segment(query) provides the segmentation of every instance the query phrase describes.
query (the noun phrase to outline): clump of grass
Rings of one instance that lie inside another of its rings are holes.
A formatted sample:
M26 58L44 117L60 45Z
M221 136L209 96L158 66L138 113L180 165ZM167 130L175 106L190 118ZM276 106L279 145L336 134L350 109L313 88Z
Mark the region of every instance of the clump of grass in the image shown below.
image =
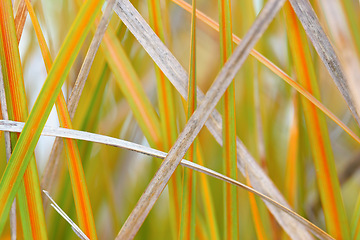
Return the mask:
M323 239L359 239L359 202L355 171L339 180L359 149L359 96L356 78L359 67L359 3L350 0L326 2L318 0L312 5L306 0L233 1L221 0L212 4L202 0L193 0L190 4L182 0L162 1L95 0L75 1L5 0L0 3L0 97L1 102L0 127L0 235L5 238L46 239L69 239L86 236L90 239L239 239L267 239L292 238L309 239L313 236ZM72 227L50 206L49 200L42 195L43 189L71 220ZM153 158L163 158L161 166ZM42 134L53 137L44 141ZM55 103L57 112L50 114Z

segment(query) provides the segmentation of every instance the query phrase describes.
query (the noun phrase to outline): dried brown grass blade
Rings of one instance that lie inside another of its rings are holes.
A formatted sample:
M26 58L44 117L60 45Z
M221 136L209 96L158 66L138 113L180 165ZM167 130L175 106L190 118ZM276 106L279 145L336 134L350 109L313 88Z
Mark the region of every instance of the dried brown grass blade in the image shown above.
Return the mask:
M182 157L193 140L204 124L216 105L222 94L221 90L225 90L227 86L226 83L230 83L239 68L248 55L253 45L265 29L267 25L280 7L284 1L268 1L266 5L251 29L218 76L213 85L200 105L179 137L177 142L169 153L147 189L124 225L117 238L120 239L129 239L133 238L158 197L161 193L173 171L175 170ZM148 28L146 23L129 2L125 0L118 0L114 10L162 70L177 88L184 90L186 96L186 83L187 75L181 66L156 36ZM293 238L298 239L307 239L312 238L304 228L288 217L270 207L270 208L280 223ZM268 189L273 185L269 179L268 184L264 185L258 183L263 182L257 173L254 179L254 187L257 183L263 190ZM249 155L240 141L237 141L238 148L238 152L243 154L239 159L245 156L249 159ZM276 188L274 186L270 194L274 195L287 205L285 201ZM217 135L221 137L221 127L215 125L211 127L217 130ZM249 174L255 174L253 163L259 168L255 161L250 165L252 170ZM243 168L246 163L238 164Z
M103 15L97 28L94 36L90 44L89 49L86 55L78 76L76 80L68 102L67 106L69 113L71 119L73 119L82 91L84 87L92 65L94 59L98 49L106 30L109 23L112 12L115 2L115 0L109 0L105 9ZM49 160L45 168L44 173L41 180L41 187L44 189L50 189L57 175L56 171L59 164L60 157L63 147L63 142L61 139L57 138L54 143L52 150L50 154ZM45 200L44 205L45 207Z
M110 146L117 147L144 154L157 158L164 159L167 155L167 153L145 146L119 139L107 136L87 132L64 128L56 127L44 127L41 135L64 138L68 138L109 145ZM200 165L184 159L182 159L180 163L181 165L205 174L242 188L257 195L273 206L295 218L302 224L310 229L315 235L321 239L333 239L331 236L313 224L290 209L262 193L244 184L222 174ZM10 121L6 120L0 120L0 131L21 132L24 126L23 122Z
M354 86L350 85L344 74L338 58L317 17L311 5L308 0L289 0L294 10L312 43L314 47L319 55L334 81L337 87L343 96L347 104L358 124L360 125L360 102L357 102L355 97L348 86L352 87Z
M127 1L117 1L114 10L132 33L172 83L180 94L186 99L187 97L187 81L188 77L187 73L177 60L165 46L151 29L146 22L131 4ZM288 206L284 198L269 178L249 153L241 141L237 137L237 147L238 167L244 175L246 165L251 182L254 188L264 193L285 206ZM311 239L311 237L304 228L295 221L282 213L278 209L267 203L269 209L284 229L296 239ZM222 129L221 131L222 122L220 114L215 109L205 125L213 135L220 145L222 145ZM198 88L198 100L200 104L204 99L204 95Z

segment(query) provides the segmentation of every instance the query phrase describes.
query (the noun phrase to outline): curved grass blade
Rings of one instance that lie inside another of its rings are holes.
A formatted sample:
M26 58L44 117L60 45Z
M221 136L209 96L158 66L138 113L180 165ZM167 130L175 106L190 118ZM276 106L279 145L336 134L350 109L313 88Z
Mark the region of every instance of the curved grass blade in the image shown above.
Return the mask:
M19 121L24 121L28 114L24 83L20 58L13 17L11 1L1 1L0 6L0 25L1 31L0 35L1 47L0 53L1 57L1 64L3 65L5 89L9 106L9 118ZM29 166L24 168L24 174L20 184L20 190L17 197L20 211L24 235L26 238L43 239L47 239L45 219L42 204L40 188L35 159L33 151L29 151ZM0 234L2 231L8 214L2 214L0 221ZM16 144L18 134L13 134L11 138L12 146ZM8 204L8 208L10 207L12 200Z
M0 212L1 222L3 222L9 210L10 205L20 184L21 180L34 149L53 105L57 97L61 90L61 87L79 50L94 20L96 15L100 11L102 0L88 0L83 5L78 15L75 20L55 62L40 93L32 111L27 119L27 123L23 130L15 147L6 169L1 179L0 186L0 199L2 199L0 206Z
M187 81L188 77L186 72L175 58L151 29L146 22L130 3L123 1L122 0L121 5L117 4L114 9L115 11L144 48L162 70L182 96L186 99L187 97ZM241 142L237 137L238 168L244 173L246 164L252 184L258 189L259 189L283 204L287 206L287 203L275 186L259 166ZM294 238L301 238L308 239L312 237L307 233L305 229L298 225L298 223L287 217L279 213L278 209L267 203L268 207L277 220L290 235ZM212 134L220 145L222 144L222 136L221 131L222 121L219 114L215 109L205 125ZM197 91L198 97L198 101L202 102L204 98L204 94L198 89Z
M305 120L308 131L309 138L316 171L321 200L323 206L326 223L328 231L337 239L349 239L349 227L348 225L337 175L332 150L325 120L315 107L302 97L302 102L304 109ZM300 83L308 89L315 97L320 97L319 91L316 80L315 73L312 64L310 50L308 46L305 34L301 32L297 21L295 13L292 9L290 3L286 3L285 8L285 13L290 46L292 53L296 72Z
M183 183L181 213L181 217L179 235L179 239L195 239L195 222L197 214L196 211L196 176L192 170L193 169L184 169L183 176ZM190 70L188 86L187 118L187 120L189 119L195 110L197 105L197 100L196 89L197 85L196 70L196 18L195 14L196 4L196 0L192 0L193 13L191 23L190 60ZM187 154L189 161L196 163L197 161L197 156L196 152L197 144L197 140L194 140L194 143L190 146Z
M273 18L284 2L285 1L275 1L269 0L245 37L224 66L211 87L208 91L203 102L199 106L192 116L162 164L127 220L120 231L117 239L126 238L133 239L140 227L159 196L184 155L214 109L218 102L245 60L250 52L252 48L270 23ZM127 1L118 1L115 10L116 13L124 18L123 14L129 13L129 5Z
M327 108L320 102L311 94L287 74L268 59L252 48L251 55L254 57L261 63L278 76L305 97L338 125L356 141L360 144L360 138L351 130L339 119ZM207 16L203 13L197 9L197 17L202 21L208 25L214 30L219 31L219 24ZM187 3L182 0L171 0L177 4L184 9L189 12L191 12L191 6ZM239 44L241 39L233 33L232 38L234 43Z
M346 79L338 59L333 48L320 24L318 19L308 0L289 0L292 6L304 28L319 56L328 70L336 85L339 90L343 96L347 104L358 124L360 125L360 102L357 101L357 96L352 93L353 86L347 81L350 79Z
M97 239L96 231L88 192L85 179L85 176L79 151L76 141L69 139L64 139L65 148L67 156L70 175L75 203L79 224L86 234L92 239ZM49 50L47 46L38 21L34 11L29 0L25 0L31 18L36 32L47 71L49 72L51 68L52 62ZM62 92L61 91L55 103L59 118L60 126L72 129L71 118L67 109L66 103ZM90 69L89 63L91 64L101 40L101 35L95 39L89 47L90 54L87 55L86 62L83 63L87 64L84 68ZM105 27L115 1L113 1L108 3L106 10L107 18L105 16L105 25L101 25L100 27ZM105 33L105 29L101 29L97 32ZM84 72L81 70L80 74ZM100 34L96 34L97 37Z
M121 148L148 155L153 157L163 159L167 157L167 153L145 146L120 139L92 133L70 129L54 127L49 127L45 126L42 132L42 135L47 136L61 137L93 142ZM221 180L245 189L254 194L264 199L283 211L285 215L286 213L293 217L309 229L318 237L322 239L333 239L332 237L322 230L290 209L275 200L256 190L248 186L210 169L184 159L179 163L183 166L191 168L199 172L201 172L209 176L217 178ZM0 120L0 131L21 132L25 124L22 122Z

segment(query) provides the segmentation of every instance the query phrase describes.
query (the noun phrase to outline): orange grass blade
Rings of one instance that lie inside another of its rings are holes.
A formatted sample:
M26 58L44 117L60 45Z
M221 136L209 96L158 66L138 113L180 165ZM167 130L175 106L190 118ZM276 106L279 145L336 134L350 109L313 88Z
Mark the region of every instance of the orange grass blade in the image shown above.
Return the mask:
M95 224L93 216L88 192L86 184L84 171L83 169L79 151L76 141L71 139L64 139L64 143L68 161L68 169L69 169L76 209L80 228L84 231L84 233L92 239L97 239ZM47 71L50 71L52 64L51 56L37 18L29 0L25 0L27 8L33 24L39 43L42 54ZM60 93L55 103L61 127L72 129L72 124L62 91Z
M146 96L145 92L142 87L137 75L130 61L111 27L110 25L102 42L101 46L108 63L115 77L116 81L128 102L150 146L162 149L161 127L158 117L150 101Z
M51 109L57 97L61 90L61 87L75 59L86 36L89 31L97 13L99 12L102 4L102 0L88 0L83 5L71 28L48 76L42 89L28 118L24 128L15 147L12 155L1 179L0 186L0 209L1 225L5 221L12 201L20 184L22 177L28 164L33 151L36 145Z
M286 164L285 189L287 199L290 206L294 207L295 205L296 194L297 186L297 181L298 177L297 170L299 147L299 139L298 116L298 104L297 97L298 96L294 95L293 100L293 112L294 110L293 118L290 129L290 133Z
M254 57L261 63L287 83L306 98L318 108L339 126L347 133L357 142L360 143L360 138L349 128L338 118L326 107L320 102L310 93L303 87L282 70L265 57L255 50L253 48L250 54ZM200 20L208 25L216 31L219 31L219 24L207 16L203 13L197 9L197 16ZM177 4L185 10L191 13L191 6L187 3L182 0L171 0ZM234 43L239 44L241 39L233 33L232 38Z
M175 141L177 136L177 130L173 92L173 87L159 67L154 62L157 84L157 91L160 121L162 136L164 140L163 143L163 149L167 151L169 150ZM175 224L175 232L179 231L180 219L180 193L181 189L180 172L178 169L170 180L169 189L172 220ZM162 20L160 2L159 0L148 0L150 26L163 42L165 42L164 25Z
M235 86L233 81L228 88L222 98L222 108L223 110L222 115L223 119L222 123L223 145L223 163L225 175L237 180L237 164L236 141L236 126L235 103ZM230 185L225 183L224 186L224 203L225 219L224 224L225 232L224 239L238 239L239 235L238 230L238 199L236 187ZM233 52L232 44L232 34L231 9L230 0L219 0L218 4L219 8L220 28L220 39L221 61L222 67Z
M183 176L182 206L181 209L181 218L179 234L179 239L195 239L195 231L196 209L196 176L192 169L184 169ZM196 6L196 0L193 0L192 3L193 8L191 26L191 39L190 44L191 48L190 53L190 71L188 85L188 92L187 115L187 121L195 111L197 104L197 96L196 92L197 88L196 69L196 18L195 14ZM188 157L189 161L197 163L196 147L197 149L197 140L194 140L193 144L189 148L187 152Z
M268 240L265 229L262 222L261 217L256 201L254 194L250 192L248 192L253 219L257 236L257 239L262 240ZM250 180L247 172L246 175L246 182L247 186L252 187L250 181Z
M316 170L321 200L324 209L324 213L327 227L331 235L338 239L349 239L349 229L342 199L339 183L337 176L334 160L325 120L315 107L303 98L302 101L304 108L304 113L310 142ZM312 65L310 52L304 32L300 32L300 27L295 14L289 2L285 3L285 13L288 31L289 42L293 57L296 72L298 76L300 83L306 87L309 91L319 98L319 93L314 70Z
M18 121L22 121L26 120L28 113L22 70L15 29L15 24L13 19L12 6L11 1L1 1L0 6L0 25L1 31L0 35L1 47L1 63L3 64L5 88L7 93L7 101L9 104L9 118ZM30 165L26 168L18 196L18 200L24 232L24 236L28 238L41 239L47 239L47 235L45 225L45 219L42 204L40 188L37 170L33 151L29 151L29 155ZM0 232L2 231L7 215L5 214L1 216L0 225ZM12 143L14 147L17 140L17 134L12 134Z

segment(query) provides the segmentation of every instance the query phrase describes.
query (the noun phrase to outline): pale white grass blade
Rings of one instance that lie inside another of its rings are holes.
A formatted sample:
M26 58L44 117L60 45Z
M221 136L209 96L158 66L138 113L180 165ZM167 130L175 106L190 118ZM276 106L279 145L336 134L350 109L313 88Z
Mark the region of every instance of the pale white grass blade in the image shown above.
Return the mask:
M330 31L331 36L334 41L334 46L335 50L339 57L341 65L344 69L344 73L348 82L350 92L356 107L358 114L360 112L359 108L360 104L360 85L358 79L360 75L360 64L356 49L355 44L351 35L348 23L347 23L341 3L339 0L328 0L327 2L319 1L321 5L326 18L327 24Z
M217 77L207 94L191 118L156 174L131 214L125 223L117 238L118 239L132 239L136 233L162 191L173 172L181 160L181 159L211 113L227 87L254 45L284 2L285 1L268 1L264 8L259 15L254 24ZM128 28L133 33L149 54L159 66L169 79L174 78L172 82L176 88L185 87L182 91L186 90L186 78L181 66L172 55L154 35L144 20L137 12L129 2L125 0L118 0L114 10L119 16ZM295 239L311 239L311 236L304 227L300 226L297 222L280 212L271 206L270 209L279 222L291 237ZM275 187L270 190L272 195L276 195L276 197L286 204L286 202ZM269 185L264 186L262 179L258 179L258 174L254 181L255 185L262 181L262 190L269 189ZM248 161L249 155L239 140L236 145L241 146L242 151L238 149L240 154L245 152ZM244 161L240 166L251 165ZM144 33L135 35L134 31ZM169 64L170 61L176 62L173 65ZM257 173L253 170L250 174ZM221 130L217 134L221 136ZM216 129L216 125L211 127Z
M163 159L166 157L167 153L145 146L112 137L91 133L71 129L52 127L45 127L41 135L48 136L77 139L78 140L90 141L96 143L104 144L129 150L148 155L156 158ZM195 163L182 159L180 163L182 166L190 168L194 170L245 189L255 194L284 213L289 215L294 218L306 227L308 227L315 235L321 239L333 239L329 235L304 218L299 215L295 212L266 195L244 184L215 171ZM25 123L12 121L0 120L0 131L21 132Z
M187 97L187 84L188 76L186 71L172 54L161 41L142 17L132 5L127 1L122 0L117 2L114 10L135 37L175 87L185 100ZM254 188L264 193L283 205L288 206L287 202L276 187L250 154L238 137L237 139L237 147L238 167L243 174L245 174L245 166L247 166L251 182ZM269 209L283 228L294 238L302 238L307 239L311 238L305 229L292 219L285 216L276 208L268 204ZM222 121L220 115L215 109L205 125L213 135L218 143L222 146ZM198 88L197 93L199 105L204 99L204 95Z
M360 125L360 102L357 102L355 97L350 90L353 86L349 84L344 74L338 58L316 15L311 5L308 0L289 0L307 34L318 54L321 59L329 72L335 83L337 87L343 96L347 104L358 124Z
M45 190L43 190L44 194L48 197L51 202L51 206L68 222L75 233L80 239L85 240L90 240L81 230L72 220L57 204L51 197L47 191Z
M105 9L102 17L97 28L94 36L90 44L89 49L86 55L77 78L69 98L67 106L69 113L71 119L73 119L79 101L89 73L96 54L105 33L109 23L115 3L115 0L109 0ZM60 139L56 139L53 145L50 155L49 160L46 165L41 181L41 187L45 189L50 189L57 175L56 172L58 164L59 159L63 148L63 141ZM44 201L44 206L46 206L45 203Z

